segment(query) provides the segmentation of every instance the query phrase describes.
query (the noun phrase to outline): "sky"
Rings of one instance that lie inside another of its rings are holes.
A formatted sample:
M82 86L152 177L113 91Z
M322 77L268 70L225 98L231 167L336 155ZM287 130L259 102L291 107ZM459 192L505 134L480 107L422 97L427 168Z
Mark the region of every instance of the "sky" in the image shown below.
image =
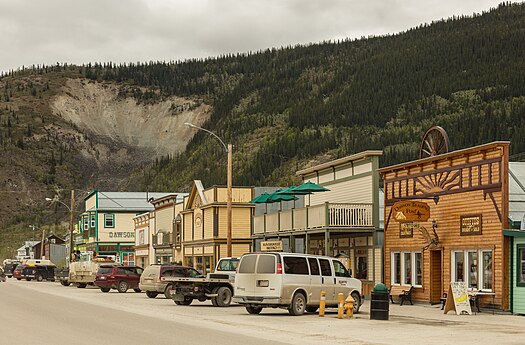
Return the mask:
M456 15L480 13L498 5L503 0L249 0L0 0L0 73L25 66L62 63L81 64L112 61L118 63L179 60L210 57L228 53L240 53L290 45L314 43L324 41L400 32L416 26Z

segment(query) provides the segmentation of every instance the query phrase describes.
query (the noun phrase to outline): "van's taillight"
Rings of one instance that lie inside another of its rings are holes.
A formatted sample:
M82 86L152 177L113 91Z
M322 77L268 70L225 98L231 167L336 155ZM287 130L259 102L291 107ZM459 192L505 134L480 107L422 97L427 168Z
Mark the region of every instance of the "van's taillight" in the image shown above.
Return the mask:
M282 265L281 263L277 263L277 274L282 274Z

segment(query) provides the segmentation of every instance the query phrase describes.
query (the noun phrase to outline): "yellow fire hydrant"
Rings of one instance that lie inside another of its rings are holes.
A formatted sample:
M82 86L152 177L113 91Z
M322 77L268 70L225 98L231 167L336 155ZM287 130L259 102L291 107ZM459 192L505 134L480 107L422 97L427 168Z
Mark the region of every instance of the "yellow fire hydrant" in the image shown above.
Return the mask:
M355 301L349 292L348 296L345 301L344 308L346 311L346 317L351 318L353 318L353 312Z

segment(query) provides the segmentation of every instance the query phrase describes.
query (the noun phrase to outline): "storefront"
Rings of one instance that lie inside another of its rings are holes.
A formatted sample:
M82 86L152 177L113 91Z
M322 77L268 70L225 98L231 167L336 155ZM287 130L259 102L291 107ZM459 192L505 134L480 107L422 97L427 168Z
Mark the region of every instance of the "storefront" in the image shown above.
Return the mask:
M380 169L384 181L385 203L385 236L384 240L385 262L385 284L390 285L413 285L413 300L438 303L451 282L466 282L469 289L495 293L494 302L498 308L509 309L508 277L509 242L502 232L508 225L508 165L509 142L495 142L488 144L443 154ZM480 301L482 305L492 303L492 297Z

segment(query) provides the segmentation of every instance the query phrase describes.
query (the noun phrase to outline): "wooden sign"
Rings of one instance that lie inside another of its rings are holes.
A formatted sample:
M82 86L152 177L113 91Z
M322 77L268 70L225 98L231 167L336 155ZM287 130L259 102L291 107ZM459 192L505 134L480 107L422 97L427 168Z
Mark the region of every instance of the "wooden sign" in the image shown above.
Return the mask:
M411 222L400 222L400 238L412 238L413 236L413 231L418 228L418 224Z
M481 214L477 214L479 215L469 215L461 216L460 219L460 235L481 235L482 231L482 218Z
M392 213L397 222L418 221L427 221L430 216L430 207L427 203L416 201L397 201L392 207Z
M282 251L283 249L283 245L282 241L262 241L261 244L261 251Z
M467 314L472 315L469 297L467 291L467 284L464 282L451 282L447 295L447 298L444 310L445 315L449 311L454 310L457 315Z

